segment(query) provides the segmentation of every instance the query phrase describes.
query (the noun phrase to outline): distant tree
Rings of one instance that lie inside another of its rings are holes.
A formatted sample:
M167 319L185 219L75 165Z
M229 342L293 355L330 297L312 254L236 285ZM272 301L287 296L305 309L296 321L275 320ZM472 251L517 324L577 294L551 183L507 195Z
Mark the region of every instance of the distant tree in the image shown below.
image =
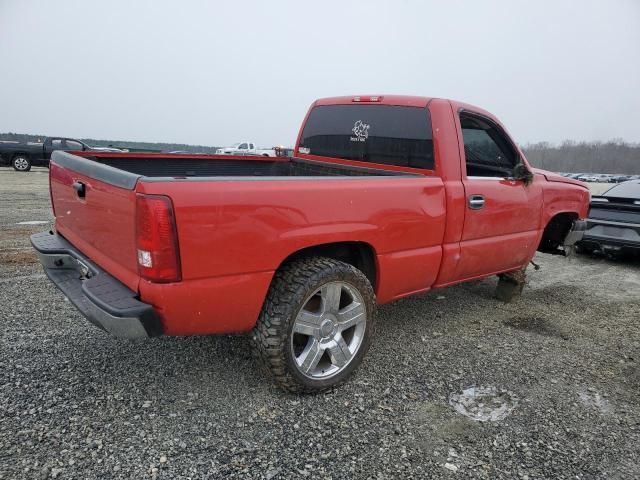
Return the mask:
M628 143L619 138L615 138L606 142L595 141L591 142L578 142L571 140L565 140L558 145L554 145L547 142L541 142L528 144L522 147L527 158L532 165L552 171L584 173L603 173L640 174L640 144Z

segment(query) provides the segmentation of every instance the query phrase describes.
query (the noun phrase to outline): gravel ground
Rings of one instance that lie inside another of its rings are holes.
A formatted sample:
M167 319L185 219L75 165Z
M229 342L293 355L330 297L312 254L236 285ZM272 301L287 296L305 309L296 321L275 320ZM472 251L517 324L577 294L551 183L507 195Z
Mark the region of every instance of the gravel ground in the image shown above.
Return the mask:
M46 169L23 174L0 168L0 372L0 478L305 478L640 478L640 265L587 257L562 258L538 255L541 270L530 272L524 295L508 306L492 299L496 279L475 282L380 307L378 332L367 358L350 382L333 391L318 396L291 396L272 386L255 367L246 337L160 338L142 342L116 340L88 324L42 274L28 246L28 233L46 229L47 225L15 225L22 221L50 221ZM479 405L464 395L474 392L494 395ZM477 421L469 417L491 415L495 421Z

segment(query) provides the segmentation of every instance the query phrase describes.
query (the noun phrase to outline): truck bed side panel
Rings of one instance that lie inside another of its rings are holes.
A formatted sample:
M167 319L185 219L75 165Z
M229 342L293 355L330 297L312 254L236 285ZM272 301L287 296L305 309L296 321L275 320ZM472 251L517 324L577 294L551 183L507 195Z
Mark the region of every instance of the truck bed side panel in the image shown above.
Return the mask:
M440 266L441 248L445 225L445 203L443 182L437 177L367 177L357 178L232 181L222 179L158 181L140 181L138 191L146 193L161 193L171 197L175 208L182 265L183 283L161 286L140 282L141 299L151 303L161 298L168 311L162 312L166 330L183 334L223 332L226 320L234 317L234 324L252 328L263 302L273 273L288 256L307 247L336 242L363 242L373 247L378 265L378 301L383 303L416 291L428 289L435 279ZM189 297L190 313L174 308L170 303ZM207 288L196 288L198 278L217 286L218 294Z
M162 320L164 334L174 336L199 335L223 333L244 332L251 330L255 325L263 305L266 293L272 280L273 272L259 272L244 274L182 281L178 283L156 284L141 280L139 287L141 297L148 303L154 305Z

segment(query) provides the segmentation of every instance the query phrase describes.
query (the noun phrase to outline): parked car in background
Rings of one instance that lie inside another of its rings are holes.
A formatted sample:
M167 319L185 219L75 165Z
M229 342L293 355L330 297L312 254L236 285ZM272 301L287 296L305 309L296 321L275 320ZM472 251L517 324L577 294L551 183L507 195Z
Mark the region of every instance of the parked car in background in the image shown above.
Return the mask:
M598 174L595 176L599 179L596 181L603 183L608 183L613 176L612 174Z
M122 150L109 147L92 147L77 139L61 137L47 137L42 143L36 142L0 142L0 165L11 165L15 170L25 172L30 170L32 166L48 166L51 155L55 150L77 151L116 152L122 152Z
M609 183L619 183L634 179L632 175L613 175L608 179Z
M598 182L599 177L594 174L582 174L584 175L580 175L577 179L581 181L588 182Z
M224 147L216 150L216 154L237 155L255 155L271 157L275 157L276 153L273 148L269 149L264 149L258 148L254 142L246 141L242 141L244 142L237 143L229 147Z
M273 148L275 152L277 157L293 157L294 155L294 148L292 147L278 146Z
M608 174L590 173L588 174L582 174L577 176L577 179L588 182L608 183L610 179L614 175Z
M592 196L587 222L587 228L583 238L578 244L579 249L587 254L596 251L611 255L629 253L640 254L640 180L632 180L624 182L612 187L600 196Z

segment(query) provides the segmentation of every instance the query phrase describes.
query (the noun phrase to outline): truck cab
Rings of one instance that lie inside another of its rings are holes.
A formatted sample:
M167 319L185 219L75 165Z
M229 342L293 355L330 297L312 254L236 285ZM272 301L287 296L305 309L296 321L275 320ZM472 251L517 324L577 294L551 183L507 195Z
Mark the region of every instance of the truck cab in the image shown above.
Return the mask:
M43 146L43 158L49 159L53 151L57 150L72 151L85 151L90 149L90 147L81 141L75 139L60 137L46 137Z

